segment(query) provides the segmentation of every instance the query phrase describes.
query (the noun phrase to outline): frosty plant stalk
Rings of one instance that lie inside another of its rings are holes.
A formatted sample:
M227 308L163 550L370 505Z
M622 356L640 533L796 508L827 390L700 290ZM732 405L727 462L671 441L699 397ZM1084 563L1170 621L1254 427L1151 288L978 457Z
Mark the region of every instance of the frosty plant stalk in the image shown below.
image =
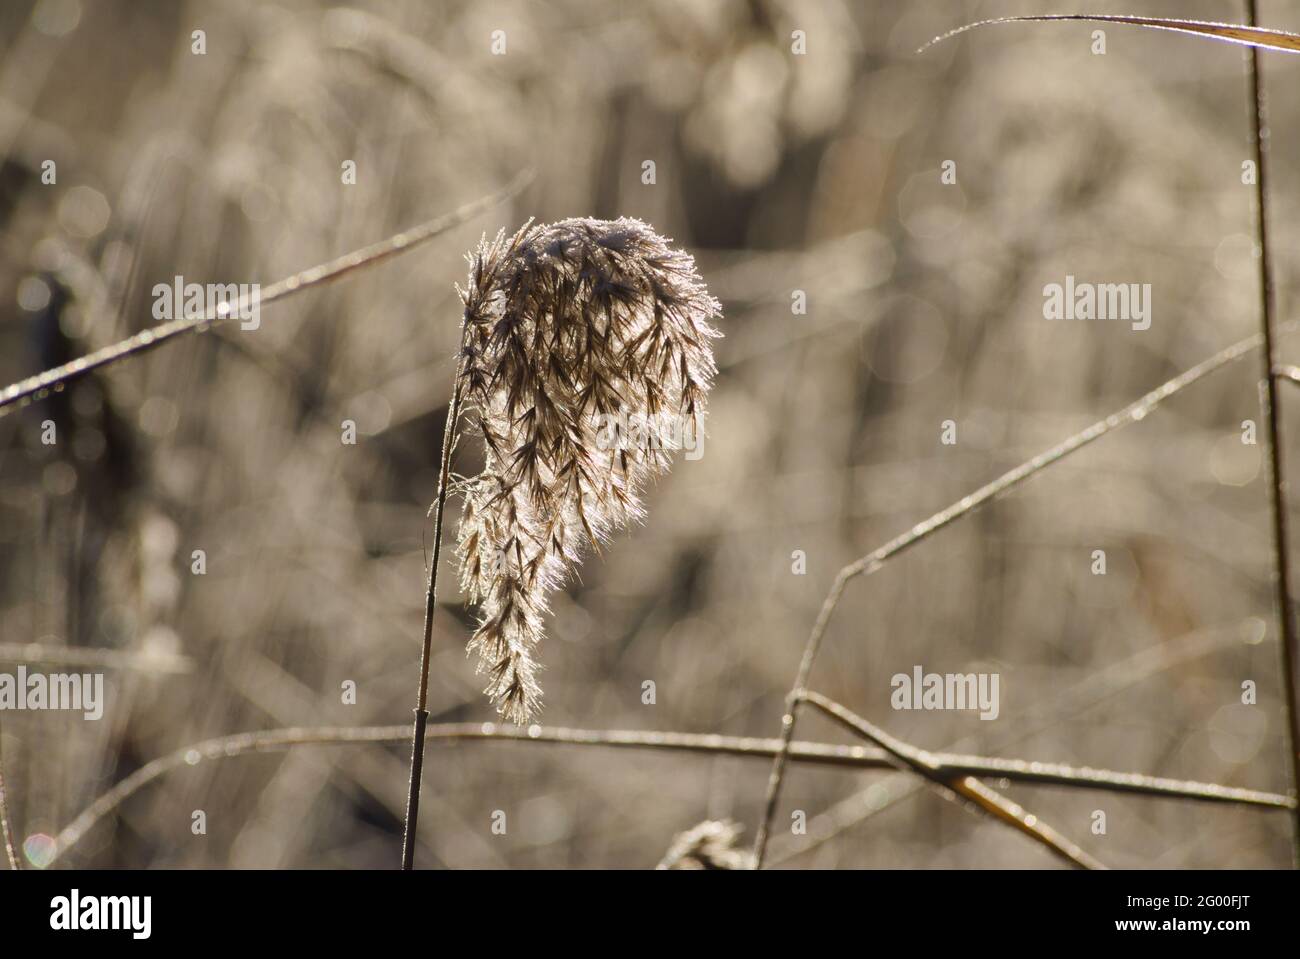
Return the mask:
M424 636L403 857L403 868L412 868L427 710L427 686L443 511L449 490L464 496L457 542L462 589L479 610L479 624L467 647L488 679L484 692L510 721L524 725L538 713L541 698L536 653L542 637L547 593L564 584L585 553L644 515L641 493L649 479L668 470L674 448L696 449L715 366L710 341L721 334L710 324L720 315L720 304L708 294L691 258L637 219L602 220L575 218L544 226L529 222L510 238L502 232L471 254L467 286L459 291L464 305L460 353L446 426L434 520L435 543L429 569ZM467 430L482 436L484 464L478 475L451 482L450 463L463 413ZM613 420L673 424L652 442L609 442L608 424Z

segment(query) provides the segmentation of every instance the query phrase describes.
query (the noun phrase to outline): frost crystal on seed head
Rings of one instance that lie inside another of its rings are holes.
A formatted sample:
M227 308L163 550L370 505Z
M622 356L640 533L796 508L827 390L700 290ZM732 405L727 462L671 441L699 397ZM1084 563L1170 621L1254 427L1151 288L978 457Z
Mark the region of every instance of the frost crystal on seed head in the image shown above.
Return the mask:
M561 586L584 552L643 515L640 493L648 479L667 470L679 438L701 428L706 397L716 370L710 340L721 335L709 323L720 315L720 304L708 294L690 255L674 248L639 219L569 219L545 227L529 223L513 236L484 241L470 258L468 287L460 292L466 309L460 387L485 444L483 472L458 484L465 502L458 536L462 589L480 608L480 623L468 646L490 678L485 692L511 721L523 725L537 712L541 695L534 652L542 636L547 591ZM600 441L610 422L631 413L656 422L688 423L687 428L667 431L677 442L629 443Z

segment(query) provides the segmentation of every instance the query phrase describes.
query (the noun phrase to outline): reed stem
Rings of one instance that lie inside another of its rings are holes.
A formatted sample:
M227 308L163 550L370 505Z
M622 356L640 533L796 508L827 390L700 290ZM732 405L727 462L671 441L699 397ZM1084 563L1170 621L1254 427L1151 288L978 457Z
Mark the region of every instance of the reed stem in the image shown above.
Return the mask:
M1300 741L1300 710L1297 705L1296 678L1297 640L1290 585L1290 559L1286 491L1278 383L1281 375L1275 332L1275 295L1267 216L1268 131L1262 72L1258 48L1252 46L1248 53L1251 106L1251 126L1256 170L1255 185L1255 206L1260 288L1260 317L1263 342L1262 359L1264 375L1263 409L1269 466L1268 482L1274 556L1275 603L1279 624L1280 671L1285 691L1286 727L1283 737L1290 764L1290 777L1296 796L1300 799L1300 759L1295 748ZM1292 826L1293 864L1300 869L1300 810L1294 810ZM1257 14L1255 0L1246 0L1247 25L1255 27Z
M462 363L458 357L447 421L445 425L438 485L434 513L434 543L428 572L419 683L415 711L412 755L402 854L402 870L412 870L417 829L427 722L429 717L427 706L434 612L436 605L436 587L441 547L444 510L447 495L451 458L462 397L461 380Z

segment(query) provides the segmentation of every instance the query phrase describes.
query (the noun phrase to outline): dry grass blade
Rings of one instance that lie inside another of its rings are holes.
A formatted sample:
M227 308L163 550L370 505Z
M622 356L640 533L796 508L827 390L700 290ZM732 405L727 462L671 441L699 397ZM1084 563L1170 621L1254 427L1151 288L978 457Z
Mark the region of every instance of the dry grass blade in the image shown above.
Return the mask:
M1233 787L1087 767L1076 767L1060 763L1004 758L972 756L955 753L929 753L941 772L1002 778L1011 781L1045 785L1079 787L1157 797L1193 799L1212 802L1225 802L1254 805L1283 810L1295 809L1295 802L1283 795Z
M783 719L782 744L792 741L797 720L798 696L806 688L829 622L849 581L860 575L874 573L893 557L924 540L993 499L1017 487L1035 475L1112 431L1143 419L1162 402L1208 375L1247 355L1264 343L1263 334L1256 334L1226 348L1157 388L1123 409L1095 423L1011 470L967 496L923 521L878 549L839 570L814 624L805 647ZM784 747L775 757L755 846L755 865L761 868L786 766L786 751ZM1296 329L1298 324L1289 322L1280 328L1288 332Z
M1105 703L1114 696L1168 670L1196 660L1240 642L1241 624L1194 631L1177 639L1142 650L1091 675L1064 691L1030 705L1025 716L1018 722L1013 735L998 738L989 748L1008 751L1040 732L1055 727ZM841 800L811 819L804 837L788 837L772 850L771 862L778 863L806 853L924 788L912 775L899 774ZM952 745L941 757L944 764L961 765ZM1291 809L1295 805L1286 796L1277 796L1282 802L1278 809ZM1043 763L1030 763L1031 770L1042 771L1048 767ZM1109 784L1113 791L1125 791L1120 784ZM1144 782L1143 794L1154 795L1146 789L1151 782Z
M412 728L409 724L371 727L291 727L223 736L186 746L153 760L124 778L95 800L59 833L56 844L56 857L78 843L90 829L137 792L168 773L203 762L314 745L397 744L412 742ZM1162 798L1242 805L1269 810L1290 810L1295 804L1289 797L1262 791L1098 769L1079 769L1059 764L942 753L931 755L944 770L1062 787L1121 792ZM426 727L428 741L533 742L570 746L665 751L769 761L783 749L781 740L665 731L610 730L533 726L525 728L489 723L451 723ZM831 768L862 770L897 769L896 763L882 748L799 741L789 744L788 755L792 761Z
M804 692L798 698L816 707L848 729L883 748L902 770L909 770L923 777L946 794L967 800L969 804L1013 828L1042 845L1054 854L1075 866L1087 869L1106 869L1102 863L1020 806L961 770L946 768L931 754L899 740L837 703L815 692Z
M1113 23L1151 28L1205 37L1225 42L1291 53L1300 53L1300 35L1278 30L1245 25L1189 20L1120 15L1071 14L1067 15L1045 15L996 18L971 23L934 38L918 49L918 53L955 36L983 26L1014 23L1054 21L1077 21Z
M47 666L67 666L123 670L151 674L184 674L193 671L193 660L178 654L146 652L127 652L119 650L90 647L47 645L38 643L0 644L0 662Z
M0 415L44 397L86 374L156 348L186 334L203 332L228 320L249 304L243 298L236 303L228 303L200 314L193 314L159 324L88 355L18 382L0 390ZM264 287L259 291L258 304L264 305L329 281L420 245L488 210L522 191L532 179L532 171L524 171L504 189L465 205L452 212Z
M1158 387L1123 409L1095 423L1013 469L846 567L844 571L849 577L876 572L886 561L958 519L1112 431L1143 419L1165 400L1208 375L1248 354L1263 345L1263 335L1259 334L1242 340ZM1287 324L1287 330L1294 330L1297 324Z

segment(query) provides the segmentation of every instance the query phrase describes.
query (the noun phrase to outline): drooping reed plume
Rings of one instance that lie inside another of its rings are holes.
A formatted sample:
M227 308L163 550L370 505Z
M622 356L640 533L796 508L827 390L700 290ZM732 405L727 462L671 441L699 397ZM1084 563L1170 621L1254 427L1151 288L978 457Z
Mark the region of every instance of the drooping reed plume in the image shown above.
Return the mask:
M530 223L513 236L482 243L472 260L467 288L461 291L466 313L460 377L466 405L485 444L485 468L459 485L465 501L458 538L463 590L480 607L480 623L468 646L489 678L485 692L513 722L524 723L537 713L540 698L535 651L542 636L547 592L562 584L586 550L642 515L640 492L649 478L668 469L673 448L698 441L705 399L716 369L710 345L720 304L707 293L691 259L637 219L569 219L545 227Z
M402 865L412 869L418 816L437 575L451 455L463 408L484 439L485 459L482 472L457 484L465 499L458 541L463 589L480 608L480 623L468 646L490 678L485 692L514 723L526 723L538 710L541 693L534 654L542 635L547 592L561 584L585 551L641 515L640 491L647 479L668 469L672 448L698 443L706 396L716 369L709 341L720 334L709 323L721 313L695 269L694 261L635 218L611 221L577 218L542 227L530 222L508 239L503 232L470 254L460 352L445 432L434 518L434 550L430 561Z

